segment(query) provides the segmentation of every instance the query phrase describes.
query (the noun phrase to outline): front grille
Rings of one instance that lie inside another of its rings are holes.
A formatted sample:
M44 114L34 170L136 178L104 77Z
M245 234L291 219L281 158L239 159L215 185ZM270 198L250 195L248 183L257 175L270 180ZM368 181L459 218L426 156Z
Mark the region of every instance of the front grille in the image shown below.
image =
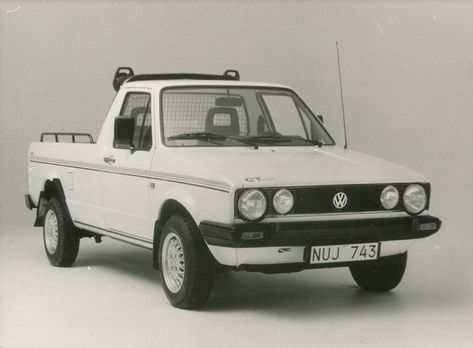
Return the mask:
M295 201L293 209L289 214L313 214L336 213L364 212L381 211L385 210L380 201L380 195L383 189L388 185L393 185L398 189L400 196L399 203L390 211L399 211L404 210L402 199L404 191L411 183L404 183L396 184L389 183L385 184L338 185L303 187L284 187L291 191L294 196ZM266 216L277 215L272 206L272 199L274 195L280 187L276 188L263 188L262 190L267 198L269 207ZM347 204L341 209L335 207L333 203L334 196L340 192L346 193L347 199ZM429 198L430 196L430 184L422 184ZM238 202L239 197L244 190L237 190L236 202ZM235 214L237 216L238 212L236 207ZM428 202L426 208L428 210Z

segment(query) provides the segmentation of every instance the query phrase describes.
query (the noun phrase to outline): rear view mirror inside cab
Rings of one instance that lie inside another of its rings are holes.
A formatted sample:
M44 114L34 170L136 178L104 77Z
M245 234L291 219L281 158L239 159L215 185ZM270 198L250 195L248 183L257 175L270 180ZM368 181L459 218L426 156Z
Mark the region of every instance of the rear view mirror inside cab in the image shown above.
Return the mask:
M133 139L135 124L135 120L132 118L116 117L114 125L114 136L113 147L121 149L128 149L132 151L134 148Z
M219 107L238 107L243 105L243 101L242 98L238 97L219 97L215 99L215 105Z

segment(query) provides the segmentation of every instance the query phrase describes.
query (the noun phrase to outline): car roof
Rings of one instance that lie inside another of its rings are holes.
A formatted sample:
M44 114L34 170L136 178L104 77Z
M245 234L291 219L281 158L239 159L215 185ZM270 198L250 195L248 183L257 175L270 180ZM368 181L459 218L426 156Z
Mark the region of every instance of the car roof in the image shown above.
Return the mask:
M125 82L122 86L122 88L146 88L155 89L159 90L167 87L188 86L216 86L239 87L264 87L281 88L292 89L284 85L272 83L244 81L226 80L212 80L178 79L172 80L153 80L139 81Z

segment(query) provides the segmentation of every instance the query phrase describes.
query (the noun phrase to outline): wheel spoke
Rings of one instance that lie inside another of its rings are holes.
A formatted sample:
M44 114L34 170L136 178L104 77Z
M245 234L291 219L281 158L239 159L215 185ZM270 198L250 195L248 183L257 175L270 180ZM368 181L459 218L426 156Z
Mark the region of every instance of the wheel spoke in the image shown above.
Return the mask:
M167 286L171 292L176 293L182 288L185 275L185 269L184 265L185 259L183 247L180 238L174 233L169 233L164 240L162 252L163 272L163 276Z
M46 248L49 254L54 254L57 248L58 242L58 220L56 215L53 210L48 210L46 214L44 222L44 226L45 240Z

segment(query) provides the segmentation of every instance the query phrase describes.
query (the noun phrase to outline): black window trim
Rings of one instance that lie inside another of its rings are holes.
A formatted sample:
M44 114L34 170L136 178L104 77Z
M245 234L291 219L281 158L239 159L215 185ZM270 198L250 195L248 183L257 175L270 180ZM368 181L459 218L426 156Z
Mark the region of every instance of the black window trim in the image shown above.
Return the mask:
M150 109L151 127L151 145L149 149L140 148L136 147L135 151L140 151L149 152L153 149L154 141L153 130L154 132L153 121L153 110L152 103L153 97L152 90L148 92L140 91L138 90L136 91L131 90L126 92L125 96L123 97L123 101L118 115L114 117L114 120L119 117L123 115L125 104L130 94L137 94L148 95L149 99L147 104L145 113L143 119L143 124L145 120L145 116L147 113ZM117 150L120 150L120 148L117 148L114 143L115 140L113 136L112 141L112 147ZM141 139L141 133L140 136Z
M176 146L167 145L165 141L163 115L163 95L166 90L171 89L176 89L215 88L240 89L262 89L287 92L292 93L295 98L296 106L298 102L313 115L315 115L309 107L297 93L293 89L285 87L266 86L258 85L209 85L196 84L194 85L178 85L168 86L161 88L159 98L159 120L161 141L162 145L168 148L181 148L204 147L214 147L216 146L204 145ZM324 146L336 146L336 143L332 136L320 121L315 116L315 123L316 121L326 133L329 138L332 142L331 144L324 144ZM242 147L242 145L228 145L227 147Z

